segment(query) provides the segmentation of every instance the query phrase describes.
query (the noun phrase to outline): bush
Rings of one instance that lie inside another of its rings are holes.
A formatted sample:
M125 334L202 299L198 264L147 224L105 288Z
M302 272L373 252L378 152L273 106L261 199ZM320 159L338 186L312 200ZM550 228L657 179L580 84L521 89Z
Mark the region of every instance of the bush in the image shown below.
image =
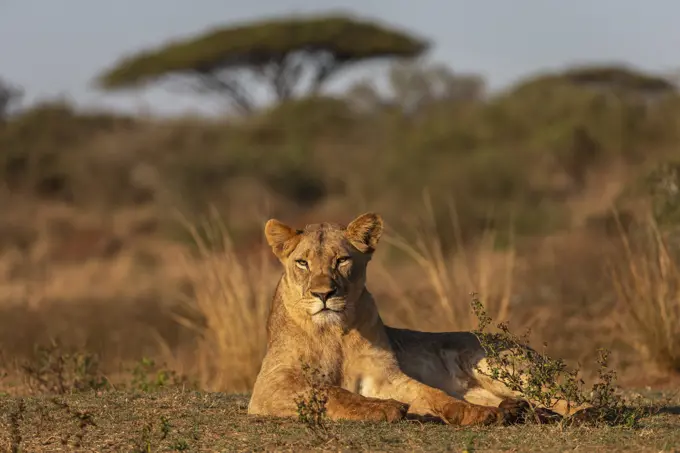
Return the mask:
M565 401L568 408L585 408L575 412L570 418L565 420L569 423L579 423L588 422L598 424L622 425L634 427L646 411L640 404L632 405L628 404L616 385L616 373L608 367L609 352L604 350L598 352L598 380L589 388L585 387L585 382L580 378L578 369L570 369L562 359L554 359L529 347L529 331L521 338L511 332L507 323L502 322L497 325L499 332L495 333L484 332L493 320L486 313L483 305L473 292L471 306L479 324L475 333L485 351L489 371L478 370L491 378L501 382L537 407L552 409L558 401Z

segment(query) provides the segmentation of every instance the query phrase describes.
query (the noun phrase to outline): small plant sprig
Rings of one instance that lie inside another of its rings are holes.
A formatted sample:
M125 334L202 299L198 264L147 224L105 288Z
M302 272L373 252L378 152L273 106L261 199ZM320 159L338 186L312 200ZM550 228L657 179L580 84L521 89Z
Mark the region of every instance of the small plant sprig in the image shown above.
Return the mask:
M24 414L26 410L24 399L20 398L18 401L17 410L10 413L10 423L11 445L11 453L18 453L22 451L21 442L22 444L21 424L24 418Z
M169 387L185 387L193 389L197 387L196 383L191 381L187 376L180 374L173 370L160 368L152 358L143 357L135 366L132 371L133 376L130 384L133 390L144 392L150 392Z
M46 346L40 345L36 346L33 359L21 365L21 370L28 388L35 394L65 394L93 390L99 390L107 388L109 384L107 380L101 373L99 369L99 359L97 355L84 352L66 352L60 343L55 340Z
M492 322L485 310L476 293L472 293L471 307L478 320L478 327L474 332L486 353L486 360L490 370L478 370L493 379L501 382L527 399L529 403L551 409L561 400L566 402L568 407L577 408L585 405L588 409L576 412L572 418L564 421L591 422L601 424L635 426L645 412L641 407L627 406L616 385L616 372L608 367L609 352L605 350L598 350L598 379L589 390L579 376L580 368L570 369L563 360L552 358L545 353L548 345L544 343L544 352L539 352L529 346L530 329L523 336L517 336L510 331L508 324L502 322L496 325L500 332L493 333L485 331Z
M159 421L157 430L159 434L155 434L157 424L154 420L150 420L142 426L141 431L137 437L130 440L132 447L131 452L136 453L149 453L153 451L185 451L189 450L191 446L187 440L179 436L179 433L175 432L173 437L173 425L167 416L161 414ZM193 438L197 441L197 436ZM164 444L166 448L161 447Z
M313 432L318 436L325 438L328 437L326 406L328 399L328 395L325 384L326 376L316 368L313 368L306 363L302 363L302 370L309 389L305 394L298 395L295 399L299 421L303 423Z
M151 453L152 449L152 442L153 422L147 422L142 428L139 438L132 439L133 447L131 452L136 453Z

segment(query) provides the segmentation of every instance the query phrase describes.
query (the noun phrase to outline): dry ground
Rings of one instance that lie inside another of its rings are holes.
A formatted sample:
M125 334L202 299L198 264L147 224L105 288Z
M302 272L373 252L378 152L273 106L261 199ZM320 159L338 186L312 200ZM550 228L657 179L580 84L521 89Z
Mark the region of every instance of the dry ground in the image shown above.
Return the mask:
M672 396L664 410L643 420L639 428L581 428L553 426L524 426L481 428L459 428L443 425L404 421L396 424L349 422L328 423L324 431L315 431L296 420L255 418L246 417L248 396L169 389L152 393L94 392L55 397L44 396L20 398L5 396L0 398L0 448L4 451L20 445L22 451L303 451L307 450L348 451L632 451L640 452L680 451L680 399ZM656 393L655 398L669 398L666 394Z

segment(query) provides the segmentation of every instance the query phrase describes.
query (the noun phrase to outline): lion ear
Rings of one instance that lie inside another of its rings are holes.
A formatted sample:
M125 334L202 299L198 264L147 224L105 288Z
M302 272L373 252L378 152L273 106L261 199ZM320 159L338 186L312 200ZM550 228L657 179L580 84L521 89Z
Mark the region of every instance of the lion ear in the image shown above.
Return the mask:
M266 222L264 230L267 241L275 256L281 260L287 258L297 245L300 239L301 231L294 229L275 219L271 219Z
M365 213L356 218L347 226L345 234L350 243L360 251L364 253L372 253L375 249L380 239L384 228L381 216L375 213Z

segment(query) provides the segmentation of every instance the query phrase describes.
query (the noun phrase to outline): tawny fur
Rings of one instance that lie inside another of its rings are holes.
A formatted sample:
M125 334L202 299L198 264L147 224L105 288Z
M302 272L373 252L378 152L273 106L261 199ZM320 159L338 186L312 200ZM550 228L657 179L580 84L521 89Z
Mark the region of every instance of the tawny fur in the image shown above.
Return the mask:
M431 333L392 328L384 325L371 295L366 288L366 268L383 230L383 220L377 214L369 213L358 217L347 226L326 223L307 226L304 230L294 229L273 219L266 223L265 232L268 243L285 268L276 289L268 321L268 340L267 351L255 384L248 409L249 414L279 416L297 416L296 398L309 392L311 383L302 370L305 363L325 377L321 383L328 395L327 414L331 419L380 420L394 421L403 418L407 412L413 415L438 417L451 424L465 425L501 422L508 416L507 411L498 407L501 402L518 396L501 383L489 379L477 370L486 368L484 352L475 336L468 332ZM555 410L564 415L570 411L566 404L558 404Z

